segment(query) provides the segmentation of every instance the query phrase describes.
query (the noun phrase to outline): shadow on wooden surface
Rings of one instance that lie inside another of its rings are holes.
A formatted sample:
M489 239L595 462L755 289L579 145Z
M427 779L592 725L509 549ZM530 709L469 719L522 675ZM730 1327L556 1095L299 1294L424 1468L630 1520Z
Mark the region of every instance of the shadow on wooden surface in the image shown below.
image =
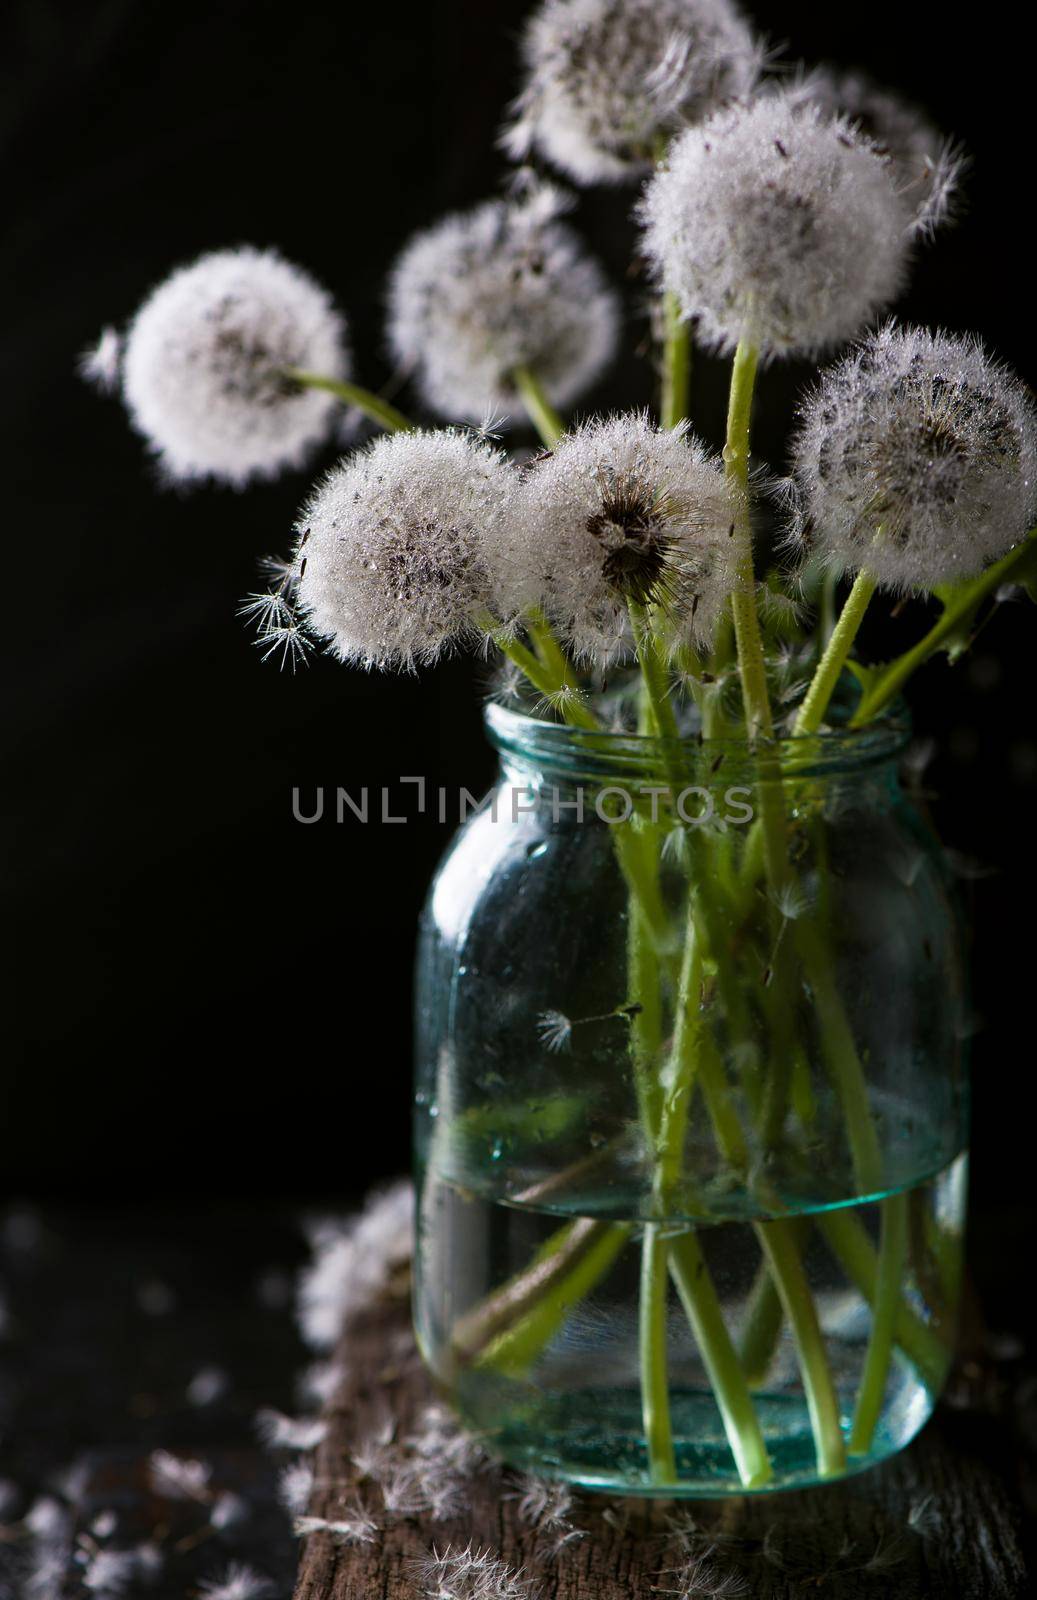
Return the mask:
M294 1600L416 1600L455 1592L423 1581L420 1567L432 1550L486 1548L529 1581L529 1593L545 1600L623 1600L669 1594L692 1600L741 1596L764 1600L820 1595L836 1600L887 1596L902 1600L1016 1600L1030 1592L1022 1550L1020 1505L1014 1488L1007 1430L990 1417L945 1406L912 1446L882 1467L831 1488L722 1502L657 1502L578 1496L569 1515L571 1525L553 1528L521 1512L522 1480L494 1463L477 1467L466 1484L466 1512L436 1521L421 1516L387 1516L379 1489L359 1475L351 1456L392 1417L398 1438L414 1430L434 1395L409 1333L408 1304L399 1299L359 1317L337 1351L345 1374L327 1409L328 1432L317 1453L311 1514L335 1522L365 1504L380 1527L366 1544L348 1545L325 1531L304 1539ZM494 1593L456 1587L459 1600L470 1594Z

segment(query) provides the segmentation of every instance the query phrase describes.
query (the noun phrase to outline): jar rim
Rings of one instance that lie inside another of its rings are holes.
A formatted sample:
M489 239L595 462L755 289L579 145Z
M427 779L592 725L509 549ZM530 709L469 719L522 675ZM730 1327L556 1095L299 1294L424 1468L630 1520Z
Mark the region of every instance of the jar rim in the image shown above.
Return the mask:
M910 742L913 727L906 703L898 696L871 722L857 729L836 722L813 734L789 734L751 742L744 738L707 738L701 735L693 707L688 718L688 731L678 740L623 730L584 729L491 699L485 706L484 721L491 744L502 755L539 768L590 775L639 771L657 772L676 759L687 772L746 770L758 775L764 765L776 764L780 774L800 778L854 772L897 761Z

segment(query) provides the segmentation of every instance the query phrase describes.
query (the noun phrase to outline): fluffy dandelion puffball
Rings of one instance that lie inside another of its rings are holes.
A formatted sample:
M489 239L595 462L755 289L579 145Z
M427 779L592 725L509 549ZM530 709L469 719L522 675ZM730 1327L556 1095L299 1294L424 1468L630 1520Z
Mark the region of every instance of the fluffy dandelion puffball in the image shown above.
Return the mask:
M798 533L802 541L841 567L869 570L881 584L905 591L968 578L1005 553L1028 530L1037 508L1037 418L1024 384L988 356L977 341L891 325L867 339L859 349L828 371L801 409L800 426L794 449L794 470L799 492Z
M951 214L964 163L961 154L942 136L919 108L861 73L820 67L804 76L792 95L816 106L830 117L844 117L889 156L893 167L895 185L913 227L917 232L930 233Z
M519 499L522 556L526 565L529 594L561 628L578 658L604 664L629 649L628 604L659 607L658 619L667 643L708 643L727 596L736 582L734 529L740 508L718 460L685 429L660 430L642 413L592 421L562 438L552 454L526 470Z
M344 323L326 291L307 274L274 252L246 247L208 254L170 276L146 300L127 331L122 361L122 391L133 424L155 453L167 479L183 483L210 477L236 486L300 465L330 430L339 404L326 392L301 388L284 374L290 368L314 371L331 378L345 378L348 366Z
M445 431L387 434L337 465L318 487L300 517L295 560L295 591L298 607L312 632L328 641L340 659L370 666L408 666L433 660L447 648L476 639L482 613L509 620L513 614L508 554L515 471L504 454L463 431Z
M517 160L534 151L582 184L622 180L649 169L659 143L683 124L700 120L726 99L749 93L758 74L761 53L745 23L729 0L546 0L529 19L522 44L526 79L503 143Z
M729 350L744 338L767 356L812 353L849 339L898 293L906 269L911 233L894 182L891 160L850 124L782 92L722 110L699 127L688 130L670 149L666 164L649 183L641 209L646 251L663 285L674 293L684 316L696 319L698 336L714 348Z
M619 304L597 263L586 254L572 229L557 220L559 200L552 192L543 190L520 200L489 202L466 214L451 216L414 239L394 268L389 290L389 334L395 357L412 367L427 403L444 416L478 422L490 414L517 410L516 368L528 368L541 383L552 403L563 407L586 390L613 356L619 329Z

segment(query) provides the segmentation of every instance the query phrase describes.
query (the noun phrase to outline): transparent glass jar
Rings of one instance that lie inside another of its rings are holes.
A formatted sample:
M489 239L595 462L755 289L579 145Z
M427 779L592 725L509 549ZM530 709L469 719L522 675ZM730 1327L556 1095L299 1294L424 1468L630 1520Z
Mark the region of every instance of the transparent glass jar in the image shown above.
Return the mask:
M501 758L500 784L456 835L429 893L419 953L416 1136L419 1219L415 1321L425 1362L464 1420L502 1457L527 1470L614 1492L697 1496L801 1486L858 1470L903 1447L927 1420L950 1365L961 1267L967 1126L963 968L958 923L937 844L897 782L907 723L898 714L867 730L790 739L753 751L745 743L584 732L491 704L486 725Z

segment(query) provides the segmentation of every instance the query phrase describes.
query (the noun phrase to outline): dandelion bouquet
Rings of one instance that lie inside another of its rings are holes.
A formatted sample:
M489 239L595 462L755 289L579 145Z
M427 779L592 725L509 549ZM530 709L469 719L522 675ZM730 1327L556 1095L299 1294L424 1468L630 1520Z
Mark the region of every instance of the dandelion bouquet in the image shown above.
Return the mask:
M510 1459L591 1485L666 1494L773 1488L843 1473L898 1449L925 1420L948 1369L960 1264L964 1131L960 947L939 859L895 782L905 736L899 691L930 656L961 653L980 612L1037 575L1035 413L1026 388L975 340L884 321L919 250L951 213L963 162L910 106L851 74L779 71L728 0L543 0L523 37L524 83L502 141L516 165L504 196L433 226L405 248L388 281L389 347L421 404L448 426L422 426L353 379L346 323L323 288L271 250L223 249L179 270L85 360L89 376L120 394L167 481L247 483L301 465L342 426L377 428L318 481L299 517L293 550L245 605L265 654L293 666L318 644L354 666L413 669L463 646L504 658L489 730L503 757L505 786L461 832L429 899L419 980L419 1333L426 1359L465 1417ZM621 337L619 299L565 217L572 199L542 177L546 165L577 185L639 183L636 209L660 374L660 411L566 417L603 372ZM784 477L750 462L753 389L769 361L834 355L800 405ZM727 436L721 453L694 432L689 379L694 344L732 356ZM931 603L916 643L889 662L861 661L855 639L868 608L910 596ZM778 509L785 537L771 559L757 530L761 505ZM533 427L543 448L503 448L510 425Z

